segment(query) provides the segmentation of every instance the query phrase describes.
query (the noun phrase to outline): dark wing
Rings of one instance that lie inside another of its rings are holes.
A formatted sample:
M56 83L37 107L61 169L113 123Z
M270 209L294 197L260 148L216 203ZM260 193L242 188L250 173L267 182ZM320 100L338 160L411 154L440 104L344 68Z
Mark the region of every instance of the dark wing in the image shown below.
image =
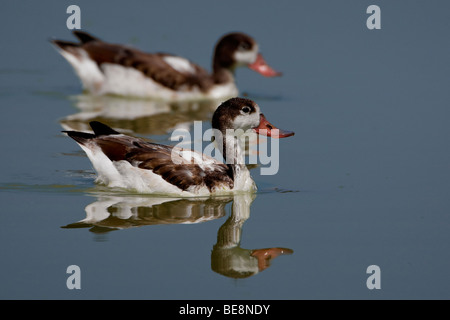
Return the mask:
M233 188L232 172L228 166L208 157L207 164L203 163L202 165L197 164L194 160L188 160L180 154L190 150L185 150L178 148L145 142L143 143L135 143L133 148L126 156L126 160L132 164L140 168L150 170L159 175L166 181L178 187L184 191L200 186L206 186L211 192L216 188L225 187ZM199 154L198 158L202 158Z
M130 67L140 71L147 77L172 90L187 90L197 86L202 91L207 91L213 85L213 81L207 71L197 65L190 63L195 71L194 73L186 72L181 72L175 69L163 59L169 55L161 53L154 54L146 53L136 49L122 45L112 44L100 41L90 41L83 44L82 47L89 55L100 67L104 63L112 63L121 65L125 67Z

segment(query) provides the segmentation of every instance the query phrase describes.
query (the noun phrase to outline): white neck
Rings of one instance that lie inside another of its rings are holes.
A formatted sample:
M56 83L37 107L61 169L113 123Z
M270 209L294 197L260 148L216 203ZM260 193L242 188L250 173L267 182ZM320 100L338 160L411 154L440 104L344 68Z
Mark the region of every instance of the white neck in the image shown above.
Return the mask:
M225 134L223 140L222 153L224 157L226 164L231 168L233 172L234 184L234 190L247 191L256 191L256 186L250 175L250 173L245 163L245 158L240 137L232 134Z

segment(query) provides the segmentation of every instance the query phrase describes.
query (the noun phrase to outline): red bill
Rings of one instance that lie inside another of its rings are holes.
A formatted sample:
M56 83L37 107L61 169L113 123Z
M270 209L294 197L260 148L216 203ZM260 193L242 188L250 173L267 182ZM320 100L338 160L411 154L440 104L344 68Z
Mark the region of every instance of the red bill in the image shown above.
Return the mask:
M260 115L260 122L258 127L252 129L258 134L275 138L283 138L287 137L292 136L295 134L293 131L289 131L283 130L277 128L268 121L262 113Z
M261 54L259 53L255 62L251 64L248 65L249 68L263 75L263 76L270 77L280 76L283 74L280 72L276 71L269 66L266 62Z
M258 267L259 271L260 271L264 270L270 266L270 261L278 256L283 255L288 255L293 253L293 249L283 248L268 248L264 249L256 249L252 251L251 256L252 256L258 259Z

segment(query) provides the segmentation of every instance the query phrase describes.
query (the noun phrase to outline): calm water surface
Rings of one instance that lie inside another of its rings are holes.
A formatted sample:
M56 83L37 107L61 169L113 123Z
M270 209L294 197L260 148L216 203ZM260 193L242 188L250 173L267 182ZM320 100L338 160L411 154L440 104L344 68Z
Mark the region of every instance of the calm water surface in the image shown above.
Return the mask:
M209 69L213 45L220 36L229 31L244 31L257 39L268 63L285 74L281 78L266 79L249 70L237 70L237 79L241 92L256 101L270 120L279 127L297 132L295 136L280 141L280 171L274 176L262 176L257 166L250 170L259 187L258 194L208 199L181 199L131 194L94 185L95 175L87 158L74 142L59 132L68 128L83 130L91 119L100 120L129 133L166 144L175 128L191 128L194 120L202 120L206 129L215 106L210 104L168 104L118 98L94 98L82 94L80 84L69 65L48 43L49 37L71 40L65 9L72 3L64 1L21 4L6 0L1 9L0 91L2 155L0 159L0 253L0 299L445 299L450 298L449 258L450 228L450 154L449 97L450 52L448 2L378 1L382 14L382 29L370 31L366 26L366 9L373 2L357 1L262 2L255 6L238 0L216 5L206 1L176 1L176 6L162 1L132 1L132 5L116 2L92 3L80 0L83 28L108 41L131 44L147 51L164 51L180 54ZM81 290L68 290L66 267L77 264L81 269ZM381 290L368 290L366 268L377 264L381 270ZM273 259L263 259L266 252Z

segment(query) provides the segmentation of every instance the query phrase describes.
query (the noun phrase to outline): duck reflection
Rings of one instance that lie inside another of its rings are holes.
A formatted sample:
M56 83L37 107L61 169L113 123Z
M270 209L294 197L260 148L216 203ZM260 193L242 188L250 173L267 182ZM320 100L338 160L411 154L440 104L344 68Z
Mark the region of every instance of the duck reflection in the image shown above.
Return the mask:
M203 199L201 198L180 198L128 196L100 196L96 201L85 207L86 218L78 222L63 226L63 228L89 228L92 233L100 233L149 225L170 224L190 224L199 223L216 219L226 215L225 205L233 199L230 197L219 197Z
M255 197L255 194L242 194L235 196L232 206L231 215L218 231L217 241L213 248L211 256L211 269L218 273L231 278L246 278L254 275L264 270L270 266L271 260L280 255L293 254L293 249L274 247L276 248L252 249L245 249L240 247L242 228L245 222L250 216L250 207Z
M86 207L86 218L78 222L72 223L62 227L70 229L75 228L87 228L94 233L103 233L111 231L150 225L169 224L187 224L200 223L217 219L226 216L226 205L231 202L231 214L224 224L220 227L217 236L217 241L211 252L211 269L215 272L230 278L244 278L252 276L268 268L272 260L278 256L292 254L293 250L279 247L258 249L245 249L240 247L243 224L250 218L250 206L257 195L247 193L230 196L203 198L167 198L132 196L99 196L97 200Z
M183 101L177 102L172 102L161 100L130 98L115 96L107 96L77 95L72 98L76 107L81 112L67 116L59 121L64 130L87 131L91 130L89 124L90 121L100 121L114 128L120 128L121 132L126 132L144 135L162 135L167 134L177 128L181 128L188 129L194 120L201 121L209 121L213 112L221 102L216 100Z

